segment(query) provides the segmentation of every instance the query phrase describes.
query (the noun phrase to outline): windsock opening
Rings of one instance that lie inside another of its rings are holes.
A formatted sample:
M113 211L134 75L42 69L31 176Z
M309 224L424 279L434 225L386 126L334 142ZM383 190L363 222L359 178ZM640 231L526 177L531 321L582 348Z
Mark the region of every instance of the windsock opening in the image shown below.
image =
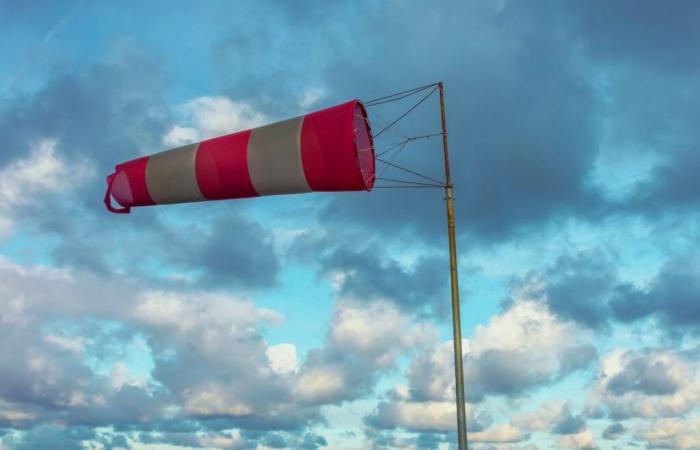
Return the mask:
M356 101L353 110L353 118L355 145L358 157L358 161L359 167L366 190L371 191L375 181L375 154L372 135L365 107L360 101Z

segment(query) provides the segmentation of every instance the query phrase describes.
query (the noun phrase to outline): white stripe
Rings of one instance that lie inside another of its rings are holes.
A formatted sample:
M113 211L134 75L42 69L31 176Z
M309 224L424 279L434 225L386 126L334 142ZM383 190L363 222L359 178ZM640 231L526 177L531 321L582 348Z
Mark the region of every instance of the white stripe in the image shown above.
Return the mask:
M257 128L252 130L247 147L247 161L250 178L256 191L261 195L265 195L312 192L305 177L301 156L300 137L304 116L303 116Z

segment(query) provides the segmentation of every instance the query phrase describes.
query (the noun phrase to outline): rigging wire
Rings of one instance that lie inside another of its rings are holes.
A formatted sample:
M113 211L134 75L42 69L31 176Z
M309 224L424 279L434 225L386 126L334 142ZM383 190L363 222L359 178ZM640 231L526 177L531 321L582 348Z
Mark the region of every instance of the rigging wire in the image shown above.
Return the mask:
M374 189L406 189L413 188L417 189L420 188L429 189L442 188L445 186L439 185L418 185L412 186L414 185L394 186L376 186L376 185L371 188Z
M373 106L380 103L378 102L384 103L390 101L398 100L407 96L412 95L419 92L427 89L431 87L437 86L438 82L422 86L411 89L396 93L373 99L363 102L365 106ZM403 96L399 98L393 98L399 96ZM391 98L393 100L387 100Z
M419 173L409 169L385 160L379 158L375 158L379 161L383 163L398 169L406 172L420 177L434 182L439 183L444 186L444 182L428 176Z
M400 116L373 136L377 139L382 134L408 115L408 114L414 110L421 104L437 90L437 87L434 87L428 94L423 97L415 104Z
M407 136L393 128L396 124L413 111L438 89L438 83L433 83L363 102L366 107L377 106L383 104L400 100L432 88L430 91L397 118L390 122L373 110L372 114L385 124L383 128L373 136L376 139L388 130L404 139L392 144L386 148L376 152L375 157L378 162L386 165L378 172L373 175L373 180L379 180L401 184L397 185L373 186L379 189L404 188L440 188L445 186L444 182L399 165L394 162L409 143L418 140L441 136L443 132L414 136ZM414 181L381 178L389 166L437 184ZM396 152L387 159L380 158L392 151ZM357 116L362 118L369 123L369 119L364 116ZM359 151L369 151L370 149L360 149Z
M377 112L373 112L373 116L382 121L384 126L388 125L389 123L390 122ZM396 135L402 138L407 139L409 137L399 131L401 130L392 129L391 131ZM355 114L355 117L363 119L367 124L370 127L369 118L361 115Z
M436 184L426 183L414 181L401 180L388 178L377 177L376 179L381 181L385 181L399 183L409 185L421 186L440 187L444 187L444 184Z
M405 141L400 147L399 146L395 153L391 156L390 163L393 163L394 161L398 156L405 148L408 142L409 141ZM377 176L378 177L380 177L389 167L389 165L384 166Z

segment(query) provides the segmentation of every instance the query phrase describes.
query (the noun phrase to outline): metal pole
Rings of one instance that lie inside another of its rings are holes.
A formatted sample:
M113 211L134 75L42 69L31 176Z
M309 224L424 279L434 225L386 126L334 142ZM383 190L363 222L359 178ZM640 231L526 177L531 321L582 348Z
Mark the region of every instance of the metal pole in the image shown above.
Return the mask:
M455 370L456 400L457 411L458 445L458 450L465 450L468 444L466 426L465 398L463 368L460 309L458 279L456 242L455 235L455 225L453 199L453 190L451 181L448 151L446 123L443 83L438 82L441 113L443 147L445 171L445 188L449 246L453 328L453 339Z

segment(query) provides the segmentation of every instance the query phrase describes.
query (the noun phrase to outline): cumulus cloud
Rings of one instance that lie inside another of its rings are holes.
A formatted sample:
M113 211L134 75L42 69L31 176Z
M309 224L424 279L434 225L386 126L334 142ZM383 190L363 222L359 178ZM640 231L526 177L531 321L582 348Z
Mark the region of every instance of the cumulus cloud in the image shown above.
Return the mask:
M431 312L445 315L447 304L444 300L447 290L447 278L445 272L446 256L421 255L408 262L390 252L383 251L381 243L372 240L364 233L354 233L347 230L336 230L331 234L324 234L317 232L304 232L296 236L288 251L290 258L307 263L318 264L322 275L332 279L336 285L340 295L362 301L387 300L394 302L407 311Z
M586 422L582 415L573 415L571 411L571 406L569 402L559 401L551 401L540 406L536 411L520 413L511 417L511 423L520 428L531 432L544 431L548 431L555 434L576 434L585 430Z
M248 129L263 125L270 120L267 117L245 101L236 101L224 96L203 96L189 100L178 108L185 125L173 125L162 138L163 144L170 146L178 146L218 136Z
M610 303L615 316L622 322L630 322L650 317L655 318L668 334L679 335L698 332L700 309L699 295L700 291L700 274L697 263L698 257L697 253L682 257L675 258L667 263L647 286L642 288L629 284L624 284L618 287Z
M522 430L509 424L500 424L491 427L485 430L471 433L470 438L471 442L500 443L514 443L522 441L528 438L530 436Z
M595 385L589 395L588 409L592 411L602 406L612 418L645 417L670 417L679 416L691 411L700 405L700 381L697 375L697 365L695 361L687 360L680 352L663 349L645 349L640 350L616 350L606 355L601 361Z
M310 404L338 402L358 398L370 393L378 376L395 368L396 359L405 351L414 347L419 347L433 338L435 332L431 326L424 324L411 324L410 317L395 305L385 301L376 301L369 304L352 300L341 300L335 305L329 331L324 347L310 351L304 364L300 370L295 392L302 399Z
M203 421L226 418L230 427L256 428L270 426L288 428L318 418L317 409L297 405L293 395L295 352L287 345L269 345L259 332L261 326L278 324L282 318L278 313L257 307L249 300L220 294L188 293L149 290L129 282L112 281L83 275L79 277L72 271L35 267L23 267L1 260L0 283L5 287L0 295L3 354L9 355L0 366L0 375L6 381L0 391L2 417L5 426L30 427L37 422L52 420L67 425L91 423L96 426L154 426L160 421L193 417ZM153 359L153 367L147 380L133 374L129 366L124 367L124 350L138 335L145 339ZM23 352L11 351L22 346Z
M671 418L654 420L646 426L640 428L635 434L637 438L645 440L649 445L662 448L678 450L687 450L700 447L700 418L695 415L684 418Z
M491 396L517 397L558 380L588 364L595 355L594 348L576 343L587 336L587 332L571 323L559 320L547 307L545 303L520 293L516 295L508 308L491 319L488 325L477 327L474 338L465 341L463 348L465 360L465 382L468 387L467 394L471 402L480 402ZM369 425L382 429L401 428L412 431L447 431L455 427L454 408L455 393L452 342L435 343L413 357L406 371L408 385L396 385L386 401L380 402L376 409L365 419ZM514 442L526 439L529 431L548 430L562 434L575 434L586 425L582 418L571 415L568 404L549 406L549 411L535 413L536 417L522 416L507 424L496 425L491 428L484 428L481 418L473 409L473 404L468 404L470 429L486 442ZM571 352L587 354L579 364L569 364Z
M557 445L561 448L577 450L594 450L599 449L592 431L587 430L576 434L566 435L557 440Z
M36 203L40 196L53 193L53 201L61 201L66 198L84 181L94 175L94 169L85 161L69 161L57 151L58 141L51 139L43 139L31 146L27 155L12 161L0 170L0 237L7 235L10 231L13 223L13 217L19 208Z
M602 437L609 440L614 440L618 438L628 430L621 422L615 422L606 427L602 434Z
M514 304L502 313L491 318L488 325L476 327L474 339L469 341L469 351L465 366L465 379L472 386L470 396L475 401L481 400L486 395L518 395L536 387L548 384L586 366L596 355L596 349L590 345L578 343L586 340L587 332L570 323L559 320L547 307L543 302L528 297L516 298Z

